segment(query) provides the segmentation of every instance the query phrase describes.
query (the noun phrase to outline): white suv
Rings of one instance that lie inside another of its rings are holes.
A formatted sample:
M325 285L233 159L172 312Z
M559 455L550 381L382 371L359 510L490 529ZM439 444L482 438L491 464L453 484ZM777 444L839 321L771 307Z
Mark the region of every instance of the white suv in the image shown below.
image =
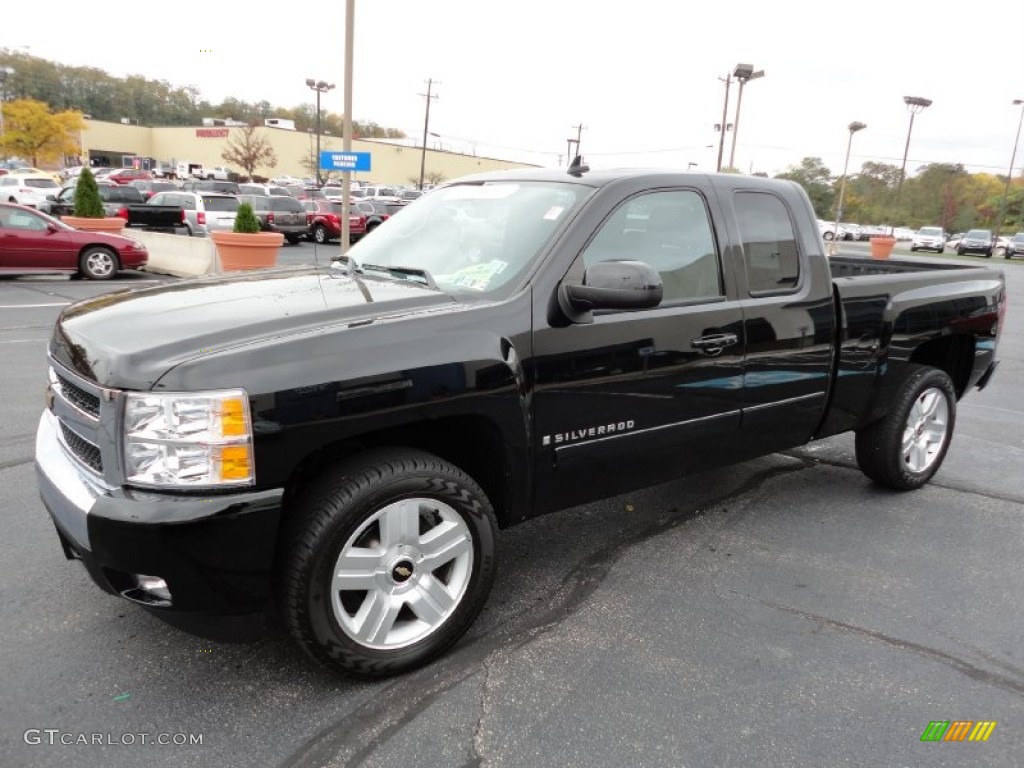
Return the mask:
M47 202L47 196L56 195L61 188L50 176L14 174L0 176L0 201L15 203L31 207L37 207L41 204Z
M912 237L911 251L925 250L934 251L938 253L944 253L946 242L944 230L940 227L923 227Z

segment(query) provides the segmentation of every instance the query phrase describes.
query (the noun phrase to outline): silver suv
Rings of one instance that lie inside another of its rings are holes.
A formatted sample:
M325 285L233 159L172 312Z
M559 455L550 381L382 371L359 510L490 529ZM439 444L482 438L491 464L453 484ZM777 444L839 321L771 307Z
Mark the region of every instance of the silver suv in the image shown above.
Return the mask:
M912 239L911 250L913 252L920 250L936 251L938 253L944 253L946 240L944 230L940 227L921 227Z
M211 231L232 231L239 203L238 198L233 195L229 195L206 192L162 192L155 195L148 201L149 204L182 207L185 215L185 226L190 236L206 237Z

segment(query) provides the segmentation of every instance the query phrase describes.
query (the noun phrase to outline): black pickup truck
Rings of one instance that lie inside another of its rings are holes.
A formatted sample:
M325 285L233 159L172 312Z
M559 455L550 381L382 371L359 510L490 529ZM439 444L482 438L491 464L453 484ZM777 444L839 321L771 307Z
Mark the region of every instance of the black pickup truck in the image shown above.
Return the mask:
M952 439L958 400L991 378L1006 301L1002 272L954 264L827 258L812 207L800 186L782 180L651 171L565 171L513 171L470 177L434 190L349 251L344 262L211 278L88 299L63 310L49 344L50 379L35 448L39 487L67 558L80 559L99 586L199 634L239 631L263 614L280 617L306 652L331 668L364 677L394 674L427 662L459 639L480 610L496 575L495 531L535 515L854 430L857 462L871 480L896 490L920 487L938 470Z
M147 204L140 190L134 186L115 184L100 184L98 190L106 216L125 218L127 227L141 228L159 231L185 233L185 213L181 207ZM63 187L54 198L38 206L39 210L58 218L73 215L75 186Z

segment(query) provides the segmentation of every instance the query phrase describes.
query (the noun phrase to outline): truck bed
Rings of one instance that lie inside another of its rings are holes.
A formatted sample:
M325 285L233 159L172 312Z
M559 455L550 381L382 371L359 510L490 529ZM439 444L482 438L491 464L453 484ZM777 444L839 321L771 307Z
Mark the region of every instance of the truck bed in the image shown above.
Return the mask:
M988 269L984 267L947 262L912 260L878 260L853 257L830 257L829 262L833 278L855 277L865 275L889 275L903 273L931 272L941 270Z
M917 260L874 260L851 257L833 257L828 260L833 279L839 334L836 346L836 379L828 416L818 433L819 437L852 429L879 415L874 406L885 401L879 391L886 368L917 362L933 363L949 356L975 356L975 366L963 380L954 382L960 397L971 387L985 382L982 378L994 353L994 345L999 323L998 311L1005 288L1002 273L990 267Z

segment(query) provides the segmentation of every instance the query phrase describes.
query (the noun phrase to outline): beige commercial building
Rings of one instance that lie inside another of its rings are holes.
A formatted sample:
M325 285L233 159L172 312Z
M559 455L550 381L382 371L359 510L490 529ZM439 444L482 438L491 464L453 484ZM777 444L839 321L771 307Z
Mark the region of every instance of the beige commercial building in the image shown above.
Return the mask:
M132 158L152 160L162 163L198 163L206 167L226 165L241 173L245 171L222 159L222 153L232 136L238 133L238 128L225 126L149 127L87 119L81 137L83 157L89 157L95 163L120 167L132 164ZM419 147L403 146L376 140L352 140L352 152L370 152L371 171L354 173L352 179L390 185L414 185L419 179L423 150ZM281 128L261 127L256 130L269 140L277 157L276 167L256 168L256 175L271 177L287 175L303 178L311 175L307 165L316 148L315 134ZM436 177L443 181L474 173L533 166L520 162L456 153L428 148L425 157L425 179ZM320 150L341 151L343 141L337 136L322 135L320 139Z

